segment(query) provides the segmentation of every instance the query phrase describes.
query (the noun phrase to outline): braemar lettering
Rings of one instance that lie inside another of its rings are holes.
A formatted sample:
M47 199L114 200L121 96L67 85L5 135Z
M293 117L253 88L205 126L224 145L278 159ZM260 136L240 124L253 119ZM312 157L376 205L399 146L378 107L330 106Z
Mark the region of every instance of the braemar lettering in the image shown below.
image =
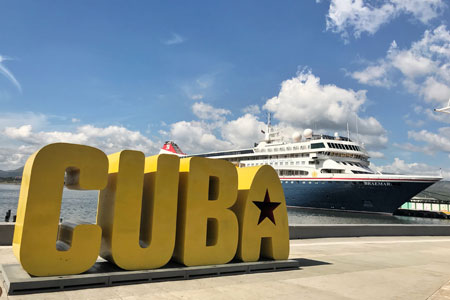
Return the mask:
M269 166L238 168L226 161L195 157L181 159L173 155L160 155L145 157L142 152L126 150L108 156L98 149L89 146L59 143L45 146L29 158L24 169L13 242L14 254L28 273L37 276L80 274L91 268L99 255L125 270L152 269L163 266L172 259L188 266L228 263L234 258L245 262L256 261L263 257L274 259L287 259L289 254L289 236L286 206L282 186L275 171ZM99 194L96 224L59 224L62 195L64 186L70 189L85 190L100 190Z

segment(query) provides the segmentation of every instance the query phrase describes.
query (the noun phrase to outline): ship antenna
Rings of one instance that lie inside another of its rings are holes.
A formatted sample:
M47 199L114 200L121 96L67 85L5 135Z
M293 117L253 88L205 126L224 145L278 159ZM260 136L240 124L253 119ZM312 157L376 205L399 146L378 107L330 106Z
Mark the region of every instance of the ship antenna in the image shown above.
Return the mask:
M349 127L348 120L347 122L347 136L348 140L350 140Z
M267 143L270 143L270 136L271 120L271 113L269 112L268 111L267 127L267 129L265 133L265 139Z
M360 144L359 137L358 122L358 117L356 114L355 119L356 125L357 139L358 144Z

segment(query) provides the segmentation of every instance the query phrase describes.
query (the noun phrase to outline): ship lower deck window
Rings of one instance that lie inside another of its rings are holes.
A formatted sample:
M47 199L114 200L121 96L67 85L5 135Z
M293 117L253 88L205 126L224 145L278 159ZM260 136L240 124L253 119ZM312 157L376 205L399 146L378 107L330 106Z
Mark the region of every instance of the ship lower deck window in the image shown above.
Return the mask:
M300 170L280 170L279 172L280 176L306 176L310 173L308 171Z

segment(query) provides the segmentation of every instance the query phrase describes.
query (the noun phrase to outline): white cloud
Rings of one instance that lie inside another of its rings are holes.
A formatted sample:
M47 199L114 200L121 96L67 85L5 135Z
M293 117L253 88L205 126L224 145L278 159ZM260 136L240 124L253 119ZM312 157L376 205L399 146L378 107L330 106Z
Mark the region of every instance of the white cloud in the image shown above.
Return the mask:
M426 101L431 101L435 100L443 104L444 104L449 100L450 96L450 81L445 83L439 82L435 77L431 76L425 80L421 89L420 88L420 93Z
M373 117L368 117L364 118L358 115L362 109L363 104L367 101L366 90L355 91L350 89L344 89L331 84L322 85L319 78L315 76L310 72L301 72L296 77L283 81L281 85L281 89L278 95L268 100L263 107L269 111L274 113L274 117L280 121L282 126L289 126L295 128L316 128L324 130L341 131L341 134L347 131L347 122L354 131L356 121L358 124L361 141L366 143L370 147L383 148L387 141L386 132L380 123Z
M371 165L374 169L381 172L399 174L412 174L434 176L441 176L441 169L437 167L432 166L422 163L412 162L414 163L408 163L401 159L395 158L391 164L382 166L377 166ZM450 179L450 170L447 169L442 170L442 174L445 179Z
M195 94L190 97L192 100L200 100L204 98L204 95L200 94Z
M439 16L441 12L446 6L444 1L440 0L391 0L395 5L398 11L407 13L411 14L420 21L425 24L431 20Z
M3 62L8 60L12 60L7 57L0 55L0 73L2 74L15 85L19 92L22 92L22 89L20 84L13 74L4 66Z
M422 142L426 144L426 147L424 148L424 152L432 153L433 152L440 151L450 153L450 127L443 127L438 129L438 133L434 133L427 130L415 131L408 131L408 137L418 142Z
M127 149L142 151L147 155L152 155L158 152L158 145L137 131L132 131L126 128L118 126L110 126L102 128L89 125L78 126L74 131L34 131L32 125L27 124L17 127L6 127L0 135L4 142L0 149L0 169L11 169L22 166L28 156L41 147L47 144L59 142L63 142L89 145L100 149L108 154ZM16 148L12 145L21 145Z
M186 41L186 39L180 35L176 33L172 33L172 37L164 41L164 44L169 45L173 45L180 44Z
M360 0L331 0L330 6L326 20L326 29L338 33L347 41L352 33L355 38L359 38L362 33L374 34L383 25L402 14L412 15L416 19L425 24L437 17L446 6L443 0L385 0L376 2Z
M361 71L356 71L350 74L353 78L357 80L361 83L376 86L380 86L389 87L392 85L391 81L387 77L387 66L383 63L377 65L371 65Z
M198 102L193 104L192 109L193 113L199 118L205 120L216 120L216 121L224 119L225 115L231 114L232 113L228 110L220 108L215 108L212 106L203 102Z
M169 137L176 142L185 153L192 154L220 150L231 149L232 145L230 142L224 141L217 138L214 133L214 129L215 127L205 122L191 121L189 122L185 121L181 121L170 125Z
M382 152L374 151L368 151L370 157L373 158L384 158L385 156Z
M233 147L252 147L254 142L258 142L262 139L261 129L265 128L265 124L259 121L257 117L248 113L243 116L235 120L233 120L225 124L222 128L222 135L225 140L231 142L233 145Z
M192 109L195 114L201 121L182 121L171 124L169 130L159 132L168 138L174 140L181 148L186 153L190 154L214 151L223 150L227 150L245 147L252 147L254 142L259 142L263 137L260 129L266 127L264 123L259 121L258 117L252 114L248 113L234 120L226 120L226 116L231 114L231 111L221 108L217 108L201 102L193 104Z
M411 93L420 95L425 101L443 104L447 103L450 96L450 33L444 25L442 25L432 30L425 31L422 39L411 44L410 49L399 49L395 41L391 44L385 58L380 59L375 63L370 63L365 69L351 73L352 77L361 83L370 85L387 87L397 83L402 83L406 90Z
M248 106L243 109L242 108L242 112L251 114L255 115L259 115L261 112L260 107L257 105L250 105Z

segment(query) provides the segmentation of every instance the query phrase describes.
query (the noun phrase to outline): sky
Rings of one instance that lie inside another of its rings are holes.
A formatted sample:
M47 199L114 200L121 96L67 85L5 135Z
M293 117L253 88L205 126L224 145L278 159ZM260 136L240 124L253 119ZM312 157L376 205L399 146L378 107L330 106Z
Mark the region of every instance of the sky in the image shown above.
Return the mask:
M207 1L128 1L106 0L50 1L0 0L0 170L21 168L30 155L48 143L67 142L94 146L109 154L126 149L140 150L148 156L157 154L165 141L174 140L186 154L249 147L264 138L261 132L270 111L273 121L288 140L294 132L310 128L319 133L347 135L347 123L351 138L364 144L370 155L373 167L380 171L443 176L450 180L450 114L436 113L432 109L447 106L450 96L450 0L367 0Z

